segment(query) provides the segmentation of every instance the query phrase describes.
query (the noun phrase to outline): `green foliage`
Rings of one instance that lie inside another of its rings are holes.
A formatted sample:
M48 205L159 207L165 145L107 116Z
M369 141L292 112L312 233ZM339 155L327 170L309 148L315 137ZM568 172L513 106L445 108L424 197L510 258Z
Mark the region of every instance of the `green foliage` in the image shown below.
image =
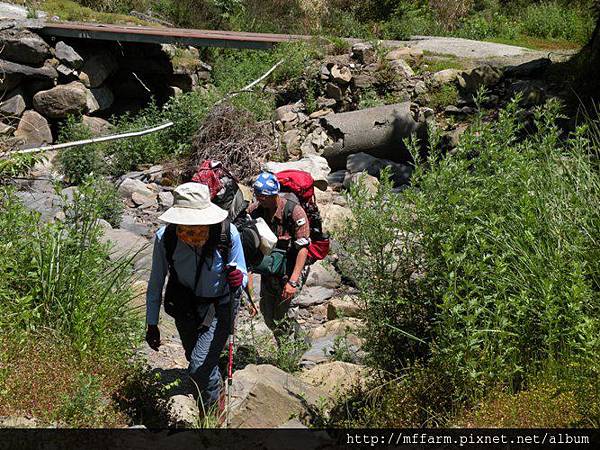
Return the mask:
M583 44L587 42L591 35L593 29L594 23L593 17L590 11L578 11L574 8L562 5L554 1L529 5L524 11L522 17L522 31L529 36L550 39L560 39L571 40Z
M98 174L102 174L106 170L103 157L104 146L97 144L91 144L83 146L69 148L59 151L57 158L58 169L64 174L71 183L78 184L82 182L86 176L93 173ZM59 134L59 142L69 142L88 139L93 137L91 130L81 122L79 117L75 116L69 116L61 128Z
M119 194L114 184L104 178L97 178L89 177L84 180L82 189L85 191L90 191L94 193L94 200L97 205L97 211L98 217L107 221L114 228L119 228L124 210L124 205Z
M456 86L451 83L447 83L436 89L431 91L429 95L430 96L429 105L432 109L437 110L445 108L447 106L456 104L458 100L458 91Z
M359 109L364 109L373 107L382 106L386 103L378 96L376 91L372 89L368 89L360 93L360 100L358 105Z
M449 381L445 394L454 406L480 398L499 384L516 393L526 382L553 367L555 379L568 378L571 364L586 367L599 358L598 322L600 211L589 206L600 202L600 181L584 126L563 142L556 124L559 106L553 102L535 112L535 131L523 136L517 98L491 124L478 119L464 135L453 157L445 157L436 150L437 135L433 133L428 168L419 163L412 182L418 187L396 195L385 178L374 196L359 188L351 192L350 203L354 217L340 238L349 261L345 270L361 287L361 300L365 303L366 343L372 365L396 373L419 359L438 377ZM580 375L579 384L593 375Z
M29 153L21 154L1 155L0 151L0 186L15 177L26 175L33 167L37 162L41 162L44 158L44 154Z
M110 354L116 358L120 352L127 352L133 339L134 330L139 326L138 317L128 304L131 298L129 287L131 279L128 259L113 261L108 260L108 247L99 241L101 230L97 224L102 199L89 183L81 186L71 203L63 198L63 207L66 219L52 223L39 223L37 214L26 212L9 190L2 191L0 222L5 231L0 239L3 257L0 283L3 300L0 306L2 329L17 333L56 332L82 354L93 353L97 355Z
M55 412L55 419L68 423L71 427L93 426L100 427L103 423L102 416L107 405L103 403L99 380L94 375L79 373L74 388L74 392L70 395L63 395L61 399L61 405Z

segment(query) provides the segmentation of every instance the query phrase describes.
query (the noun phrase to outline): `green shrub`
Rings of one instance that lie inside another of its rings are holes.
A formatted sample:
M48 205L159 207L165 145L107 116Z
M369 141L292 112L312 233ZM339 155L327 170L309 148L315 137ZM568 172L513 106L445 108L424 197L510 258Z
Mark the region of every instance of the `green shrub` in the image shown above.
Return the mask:
M522 12L522 29L523 33L529 36L547 39L561 39L573 41L583 44L587 42L592 32L594 24L593 17L590 11L581 11L575 8L564 6L556 2L542 2L544 3L530 5Z
M104 146L96 143L87 145L60 150L58 154L57 161L59 169L67 178L70 183L77 184L81 183L86 176L93 173L98 174L106 173L106 166L103 160L104 153ZM59 135L59 142L69 142L88 139L93 137L91 130L81 122L79 117L73 116L69 116L61 128Z
M437 89L431 91L429 95L430 97L429 106L435 110L443 109L447 106L451 105L455 105L458 100L458 91L456 86L452 83L448 83L443 85Z
M39 223L37 214L26 212L9 190L2 191L0 223L7 230L0 238L0 246L3 256L0 284L5 301L0 304L2 329L17 333L30 333L45 330L57 333L81 353L110 354L116 358L120 352L128 352L133 339L133 332L139 325L139 319L129 304L131 297L129 286L131 279L128 259L113 261L109 260L107 246L98 242L101 230L97 224L101 207L97 202L102 200L90 185L82 185L74 195L73 203L63 202L66 220L52 223Z
M409 189L398 195L391 193L391 184L384 179L374 197L361 190L353 191L349 202L355 216L340 239L350 262L347 273L357 280L366 309L366 343L372 365L397 373L413 359L424 358L444 372L454 388L446 393L456 402L479 398L499 383L517 392L525 381L539 373L553 360L560 376L572 360L582 364L598 359L598 294L600 286L599 209L589 207L600 202L600 178L590 155L592 149L581 128L564 143L555 124L559 108L554 102L536 112L534 133L523 135L517 98L491 123L483 123L479 117L463 137L453 157L445 157L437 151L435 133L427 170L419 163L413 181L417 189Z
M124 205L119 194L114 184L104 178L93 178L91 177L84 180L84 190L91 190L94 194L95 198L94 200L97 205L99 218L106 220L114 228L119 228L124 210Z

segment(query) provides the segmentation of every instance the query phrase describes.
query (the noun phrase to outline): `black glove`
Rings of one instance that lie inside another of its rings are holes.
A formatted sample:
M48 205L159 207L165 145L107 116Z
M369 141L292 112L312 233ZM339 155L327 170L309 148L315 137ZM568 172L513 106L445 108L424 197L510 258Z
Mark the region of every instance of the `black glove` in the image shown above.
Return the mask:
M157 325L148 325L146 335L146 341L152 350L158 351L161 343L160 340L160 333L159 329Z

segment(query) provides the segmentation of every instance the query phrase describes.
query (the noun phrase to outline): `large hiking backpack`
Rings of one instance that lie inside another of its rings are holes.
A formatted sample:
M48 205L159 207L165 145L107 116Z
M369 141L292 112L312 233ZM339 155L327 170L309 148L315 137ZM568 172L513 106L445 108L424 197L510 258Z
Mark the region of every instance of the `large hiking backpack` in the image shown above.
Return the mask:
M280 184L282 195L288 200L284 210L284 220L288 223L292 223L292 212L297 203L305 210L308 218L310 230L310 243L308 249L308 254L307 263L311 264L326 257L329 251L330 245L329 236L322 230L322 221L318 207L315 198L313 177L305 171L291 169L275 173Z
M238 184L238 180L226 169L220 161L206 160L200 164L192 178L192 181L207 185L211 195L211 201L229 213L228 217L223 222L221 236L221 242L229 241L229 224L233 223L239 231L246 262L249 268L260 263L263 257L263 253L260 249L260 236L254 220L247 213L248 202L244 198Z

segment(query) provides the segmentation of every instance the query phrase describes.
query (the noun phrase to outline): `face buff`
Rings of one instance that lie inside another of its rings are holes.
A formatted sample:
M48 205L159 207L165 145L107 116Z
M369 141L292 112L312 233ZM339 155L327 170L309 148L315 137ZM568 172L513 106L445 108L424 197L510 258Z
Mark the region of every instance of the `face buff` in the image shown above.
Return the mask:
M184 242L190 245L197 247L201 247L205 244L208 239L209 235L209 226L203 225L177 225L177 237Z

